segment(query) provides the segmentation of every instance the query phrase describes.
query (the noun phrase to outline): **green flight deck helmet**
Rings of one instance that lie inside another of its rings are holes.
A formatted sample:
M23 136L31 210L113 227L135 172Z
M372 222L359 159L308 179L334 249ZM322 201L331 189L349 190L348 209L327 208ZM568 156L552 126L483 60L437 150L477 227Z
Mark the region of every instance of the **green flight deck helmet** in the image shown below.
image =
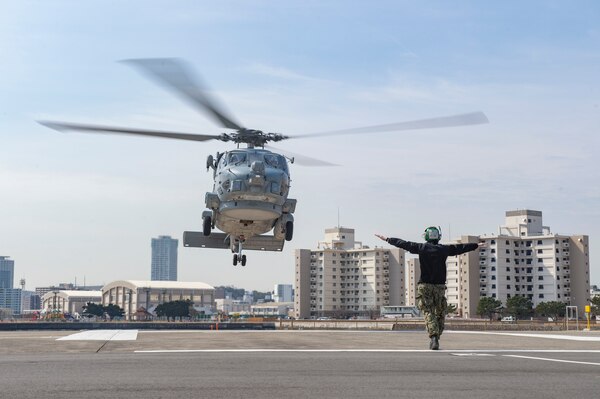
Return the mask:
M431 226L426 228L423 234L424 239L428 242L437 243L441 238L441 228L433 226Z

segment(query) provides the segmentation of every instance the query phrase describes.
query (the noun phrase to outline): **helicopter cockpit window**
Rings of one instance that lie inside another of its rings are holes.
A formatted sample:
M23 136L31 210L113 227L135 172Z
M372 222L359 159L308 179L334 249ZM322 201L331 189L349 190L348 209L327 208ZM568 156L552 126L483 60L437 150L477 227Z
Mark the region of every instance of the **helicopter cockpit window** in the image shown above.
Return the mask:
M284 169L285 162L281 157L281 156L273 154L265 154L264 156L264 160L266 164L272 167L280 169Z
M244 162L246 159L246 154L237 152L232 152L231 154L230 152L228 159L228 163L233 164L238 164L236 163Z

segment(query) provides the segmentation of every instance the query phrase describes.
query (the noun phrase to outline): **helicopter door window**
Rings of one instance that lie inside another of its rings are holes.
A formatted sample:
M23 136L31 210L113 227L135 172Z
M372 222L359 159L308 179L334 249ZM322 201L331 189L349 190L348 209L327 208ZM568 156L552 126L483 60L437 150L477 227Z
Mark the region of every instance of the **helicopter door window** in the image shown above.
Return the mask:
M245 161L246 157L245 154L241 153L235 153L235 152L229 154L229 163L233 164L237 164Z

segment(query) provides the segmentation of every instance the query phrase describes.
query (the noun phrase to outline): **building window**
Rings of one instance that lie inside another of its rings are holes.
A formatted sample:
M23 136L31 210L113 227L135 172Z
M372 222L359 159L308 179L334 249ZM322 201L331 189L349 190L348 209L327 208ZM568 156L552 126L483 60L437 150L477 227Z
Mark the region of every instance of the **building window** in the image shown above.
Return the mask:
M542 285L538 285L538 289L542 290L543 288L544 290L544 286Z
M511 286L509 285L506 286L507 289L511 289Z
M492 284L492 289L495 289L496 287L496 285L494 284Z
M543 280L543 276L538 276L538 280Z
M539 298L544 298L544 294L540 293L539 296Z

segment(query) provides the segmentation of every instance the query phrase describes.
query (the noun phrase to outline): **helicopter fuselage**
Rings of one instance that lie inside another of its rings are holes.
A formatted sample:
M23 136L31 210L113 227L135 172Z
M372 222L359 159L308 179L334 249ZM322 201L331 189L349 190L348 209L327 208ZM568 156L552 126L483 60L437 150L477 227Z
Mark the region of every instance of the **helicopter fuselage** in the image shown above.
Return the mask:
M293 222L293 212L295 211L296 199L288 199L290 184L289 168L285 157L267 150L254 148L242 148L216 155L216 159L208 164L214 171L214 182L213 191L206 193L206 205L212 212L212 224L235 239L247 239L268 232L274 228L274 238L282 241L285 237L285 227L288 222Z

